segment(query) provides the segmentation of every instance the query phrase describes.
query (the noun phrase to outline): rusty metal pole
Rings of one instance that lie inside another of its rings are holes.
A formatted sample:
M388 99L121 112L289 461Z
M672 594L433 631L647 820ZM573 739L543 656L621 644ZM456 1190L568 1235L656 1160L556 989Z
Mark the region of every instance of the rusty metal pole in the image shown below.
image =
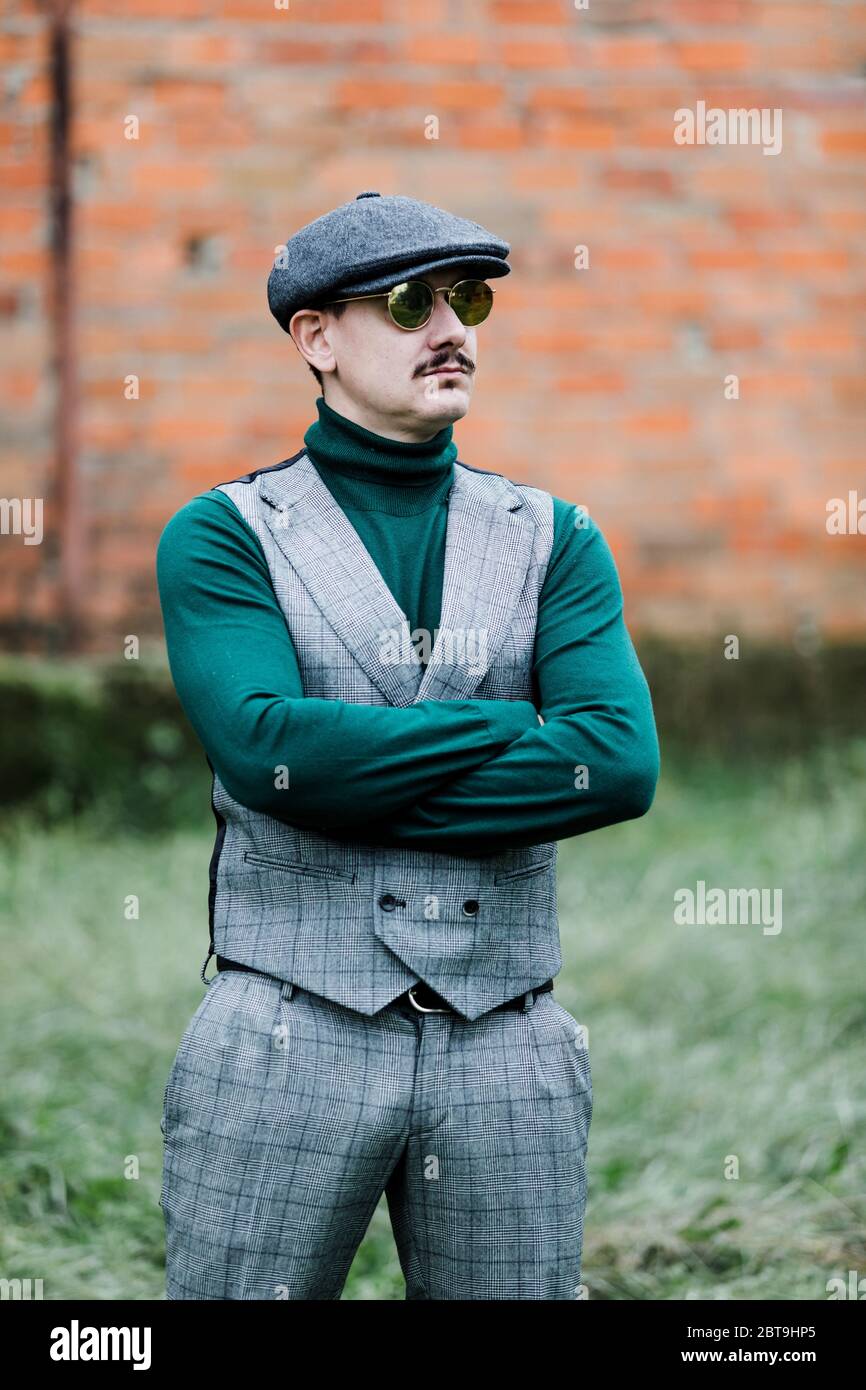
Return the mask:
M77 382L75 368L75 299L73 202L71 168L72 111L71 14L74 0L49 0L50 29L51 126L50 137L50 249L51 265L52 375L56 384L55 433L56 532L59 548L59 590L58 595L59 647L70 653L80 649L83 637L84 538L80 483L77 466Z

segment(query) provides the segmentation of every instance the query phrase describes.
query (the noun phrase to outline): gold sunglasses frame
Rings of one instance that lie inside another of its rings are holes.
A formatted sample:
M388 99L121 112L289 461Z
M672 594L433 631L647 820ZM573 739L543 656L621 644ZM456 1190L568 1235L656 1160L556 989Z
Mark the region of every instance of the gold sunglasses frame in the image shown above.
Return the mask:
M428 323L435 309L435 294L444 293L450 308L450 296L462 285L469 283L488 283L475 277L469 277L449 287L441 287L433 288L420 281L416 282L412 281L400 282L388 291L365 295L353 296L328 301L322 307L335 303L378 298L390 298L391 294L405 284L421 284L432 291L433 299L430 312L424 322L414 328L410 328L400 324L394 319L389 306L389 315L395 325L403 331L417 331ZM492 295L496 292L494 287L487 285ZM463 325L471 328L479 325ZM490 312L481 322L485 322ZM493 304L489 307L492 311Z

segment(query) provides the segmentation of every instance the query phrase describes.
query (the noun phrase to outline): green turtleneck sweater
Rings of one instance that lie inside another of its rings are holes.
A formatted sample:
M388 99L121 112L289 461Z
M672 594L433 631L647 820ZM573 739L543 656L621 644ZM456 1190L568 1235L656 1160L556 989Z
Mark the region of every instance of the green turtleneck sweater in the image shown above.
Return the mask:
M213 489L194 498L170 519L158 543L157 576L171 670L178 696L223 784L238 802L293 824L361 842L476 853L557 840L643 814L652 802L659 769L659 751L649 691L623 620L621 588L612 555L598 527L571 504L554 497L554 542L539 602L534 663L540 710L525 701L425 701L406 707L376 706L305 697L297 656L258 539L226 494ZM304 446L323 481L351 522L413 629L436 633L441 609L448 497L457 451L450 424L426 442L409 444L384 438L341 416L318 397L318 418L305 433ZM276 769L290 768L290 788L275 786ZM590 770L586 787L576 770L583 764Z

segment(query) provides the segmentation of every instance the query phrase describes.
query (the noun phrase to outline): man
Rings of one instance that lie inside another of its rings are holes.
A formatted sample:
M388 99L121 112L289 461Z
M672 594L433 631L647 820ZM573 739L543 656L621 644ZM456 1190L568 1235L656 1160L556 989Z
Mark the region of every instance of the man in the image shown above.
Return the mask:
M535 487L458 461L451 426L468 412L482 333L510 247L478 224L409 198L366 192L296 232L274 265L268 283L270 308L322 385L317 418L294 456L211 489L175 514L160 539L157 568L172 673L181 700L209 756L217 831L210 869L209 928L218 971L181 1040L165 1090L163 1205L169 1299L336 1299L383 1190L410 1299L573 1299L579 1292L592 1083L584 1030L550 992L561 963L556 902L556 841L646 813L655 794L659 754L649 692L623 620L620 582L604 537L584 511Z

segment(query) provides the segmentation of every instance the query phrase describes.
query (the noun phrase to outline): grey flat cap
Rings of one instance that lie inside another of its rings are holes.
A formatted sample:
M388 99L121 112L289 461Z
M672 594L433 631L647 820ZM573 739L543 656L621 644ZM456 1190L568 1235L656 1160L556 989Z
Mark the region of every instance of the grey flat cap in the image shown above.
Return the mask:
M387 290L410 274L417 276L446 265L466 264L481 278L501 277L511 272L506 260L511 246L477 223L452 214L433 205L405 196L366 191L301 228L286 241L286 254L277 257L269 275L267 290L270 310L287 333L291 317L298 309L323 303L326 298Z

